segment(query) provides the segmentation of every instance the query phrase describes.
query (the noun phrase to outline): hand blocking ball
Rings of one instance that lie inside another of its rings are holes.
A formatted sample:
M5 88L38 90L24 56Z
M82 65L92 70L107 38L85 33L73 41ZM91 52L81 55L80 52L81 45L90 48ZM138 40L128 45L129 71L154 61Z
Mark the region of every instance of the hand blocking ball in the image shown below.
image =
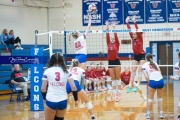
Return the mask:
M88 8L89 10L89 12L96 12L97 8L95 4L90 4Z

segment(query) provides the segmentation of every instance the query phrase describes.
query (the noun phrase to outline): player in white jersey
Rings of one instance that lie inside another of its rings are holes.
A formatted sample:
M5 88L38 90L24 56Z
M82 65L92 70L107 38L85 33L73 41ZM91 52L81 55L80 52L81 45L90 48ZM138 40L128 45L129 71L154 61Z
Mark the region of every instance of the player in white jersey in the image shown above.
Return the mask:
M85 76L85 72L81 67L80 69L80 65L77 59L74 59L72 62L73 66L72 64L73 68L69 71L71 71L72 76L74 80L74 82L76 86L78 94L78 96L82 101L86 103L86 106L88 110L91 115L91 119L94 120L96 120L94 113L92 108L93 108L92 104L89 99L87 95L86 96L86 92L82 89L81 89L80 85L82 81L81 82L81 78ZM66 88L68 94L72 92L71 88L69 83L67 83Z
M176 63L174 67L175 75L173 76L172 75L170 77L171 80L179 80L179 76L180 76L180 52L178 53L178 59L179 59L179 62ZM178 102L178 119L177 120L180 120L180 96L179 96L179 102ZM180 94L179 94L180 95Z
M45 120L64 120L64 116L66 111L67 103L67 97L66 86L67 80L69 84L70 83L73 94L75 101L76 106L77 104L78 99L76 87L72 78L72 75L68 72L64 61L64 57L59 53L56 53L52 55L48 63L47 68L44 73L42 80L43 80L42 85L42 89L41 89L43 97L46 103L45 106ZM48 85L48 89L47 89L47 85ZM46 92L46 88L47 90L47 94Z
M89 19L88 26L86 30L85 34L81 35L79 32L75 31L72 33L72 37L75 39L74 43L74 47L76 51L76 55L75 59L79 59L78 60L80 64L80 67L85 70L86 68L86 63L87 51L86 38L88 35L91 25L91 15L89 15Z
M146 63L144 63L142 67L144 75L146 79L149 83L148 84L148 89L149 95L147 108L147 112L145 117L146 119L150 119L150 112L152 104L154 98L154 94L156 91L157 90L158 106L158 107L160 111L160 116L158 117L163 118L164 118L163 110L162 105L162 100L163 100L162 98L164 85L164 81L162 76L161 71L157 63L153 62L153 58L152 54L147 54L146 57Z

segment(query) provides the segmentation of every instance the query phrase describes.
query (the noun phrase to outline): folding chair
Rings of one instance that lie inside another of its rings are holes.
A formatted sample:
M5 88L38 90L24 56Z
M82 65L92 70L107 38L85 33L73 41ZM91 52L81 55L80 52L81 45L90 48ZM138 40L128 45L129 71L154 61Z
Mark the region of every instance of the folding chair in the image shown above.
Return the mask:
M15 100L20 101L22 101L21 94L23 92L22 88L17 88L15 84L9 84L10 87L12 91L10 97L10 101L12 101L12 97L14 93L15 94L17 95L17 99Z

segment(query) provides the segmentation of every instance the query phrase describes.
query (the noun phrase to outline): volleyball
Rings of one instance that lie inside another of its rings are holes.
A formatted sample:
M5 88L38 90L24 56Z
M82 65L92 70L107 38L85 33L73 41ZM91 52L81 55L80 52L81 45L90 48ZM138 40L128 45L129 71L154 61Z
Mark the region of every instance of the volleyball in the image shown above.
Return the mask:
M90 12L94 12L98 9L97 8L95 4L90 4L88 8L88 9Z

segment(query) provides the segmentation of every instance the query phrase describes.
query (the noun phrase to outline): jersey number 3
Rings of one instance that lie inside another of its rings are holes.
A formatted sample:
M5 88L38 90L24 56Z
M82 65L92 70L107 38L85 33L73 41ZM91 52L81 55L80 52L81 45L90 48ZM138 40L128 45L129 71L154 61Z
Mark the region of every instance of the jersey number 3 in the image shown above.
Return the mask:
M55 72L56 78L55 79L56 81L60 81L60 73L59 72Z
M81 42L79 41L75 43L75 47L76 49L80 49L82 46L81 47Z

